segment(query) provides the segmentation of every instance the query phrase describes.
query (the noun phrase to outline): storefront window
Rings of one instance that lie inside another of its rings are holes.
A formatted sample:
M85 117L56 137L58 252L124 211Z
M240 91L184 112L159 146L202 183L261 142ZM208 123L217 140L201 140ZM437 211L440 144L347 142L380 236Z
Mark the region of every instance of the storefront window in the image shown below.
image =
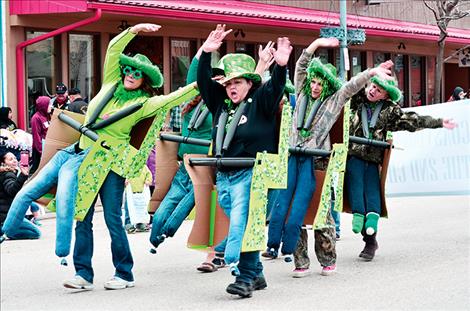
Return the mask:
M259 46L254 43L236 42L235 43L235 53L243 53L249 55L255 59L255 62L258 58L258 51L257 49L258 47ZM255 48L256 46L256 50Z
M413 107L422 105L422 68L423 62L421 56L414 55L410 55L410 95L409 106Z
M69 37L69 75L70 83L69 88L73 88L76 87L80 89L82 97L85 98L91 99L95 94L96 77L94 68L95 68L95 46L93 38L93 35L77 34L71 34Z
M386 60L386 56L385 53L379 52L373 52L373 57L374 67L377 66L382 63Z
M189 67L191 61L196 52L196 40L180 39L171 39L171 91L174 91L181 87L186 85L186 80L187 74Z
M430 104L435 103L434 98L435 91L434 86L435 88L434 82L436 71L436 58L432 56L427 56L426 59L426 88L427 92L426 105Z
M54 86L58 82L57 71L58 73L57 59L60 54L58 46L54 38L49 38L26 47L26 71L28 95L28 99L27 103L28 107L28 115L27 122L29 128L29 121L35 111L35 100L40 96L52 96L55 91ZM31 31L27 31L26 34L27 40L32 39L41 35L45 34L45 32Z
M359 73L363 71L363 54L364 52L352 50L349 51L350 57L350 76L352 77Z

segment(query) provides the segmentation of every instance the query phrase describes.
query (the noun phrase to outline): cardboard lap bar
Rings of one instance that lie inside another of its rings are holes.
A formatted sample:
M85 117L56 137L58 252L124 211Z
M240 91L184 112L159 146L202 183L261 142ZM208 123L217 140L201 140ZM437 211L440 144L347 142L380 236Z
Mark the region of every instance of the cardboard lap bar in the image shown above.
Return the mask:
M284 105L282 112L278 154L258 153L256 159L251 159L254 164L252 182L250 193L250 205L247 225L242 244L242 252L261 250L265 248L265 228L267 195L268 189L284 189L287 185L288 135L292 120L291 109L290 105ZM189 165L189 159L216 159L205 156L185 155L185 164L194 186L196 206L196 211L194 224L188 240L188 246L192 248L209 250L225 237L228 232L229 220L218 204L217 195L215 184L214 166ZM250 162L246 158L243 162Z
M77 142L81 134L57 118L60 113L64 113L78 122L83 123L85 116L81 114L71 112L58 109L54 109L46 137L40 162L38 168L31 178L34 178L58 151ZM48 191L50 192L36 201L42 204L47 205L54 196L55 194L55 186Z

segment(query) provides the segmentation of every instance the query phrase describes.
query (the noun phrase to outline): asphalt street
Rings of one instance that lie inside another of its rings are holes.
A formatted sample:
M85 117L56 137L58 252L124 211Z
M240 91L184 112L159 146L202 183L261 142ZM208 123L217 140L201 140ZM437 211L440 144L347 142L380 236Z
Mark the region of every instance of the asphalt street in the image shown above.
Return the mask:
M305 278L295 279L290 276L294 263L286 263L282 260L263 260L268 288L254 293L252 298L240 299L225 292L225 287L234 280L227 268L208 274L197 272L196 268L205 258L206 254L186 248L186 240L193 222L185 221L176 236L160 246L156 255L149 254L148 232L129 235L135 263L134 270L136 286L130 289L113 291L104 289L102 284L113 275L114 271L111 260L109 237L101 211L94 215L95 249L93 260L95 275L93 291L73 291L62 287L62 281L75 275L71 256L67 267L61 266L54 252L55 218L43 219L41 240L7 241L1 244L1 310L254 310L470 310L470 198L466 196L430 197L392 198L388 200L389 218L379 222L379 248L375 259L368 263L357 257L363 246L360 236L353 234L351 230L351 215L342 214L342 238L337 244L338 262L337 274L326 277L320 275L320 268L313 252L313 233L310 231L310 252L313 274Z

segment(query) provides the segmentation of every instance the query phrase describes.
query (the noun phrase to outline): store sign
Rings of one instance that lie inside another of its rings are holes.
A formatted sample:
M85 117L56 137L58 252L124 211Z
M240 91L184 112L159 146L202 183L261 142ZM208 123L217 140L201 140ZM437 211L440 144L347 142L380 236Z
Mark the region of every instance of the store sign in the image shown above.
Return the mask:
M414 111L421 115L427 115L437 118L451 118L459 125L451 131L444 128L436 129L427 129L415 132L402 131L393 133L393 143L395 147L392 152L387 178L386 189L386 196L452 195L470 195L470 99L427 106L416 107L404 109L406 111Z

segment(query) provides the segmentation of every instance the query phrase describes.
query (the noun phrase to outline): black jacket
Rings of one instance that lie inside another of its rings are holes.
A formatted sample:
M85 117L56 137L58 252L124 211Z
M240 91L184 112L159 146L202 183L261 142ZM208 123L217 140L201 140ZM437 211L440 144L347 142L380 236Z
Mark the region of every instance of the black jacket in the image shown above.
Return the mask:
M244 100L252 99L251 103L248 104L242 117L246 122L238 125L233 139L228 149L223 153L222 157L256 157L256 153L266 151L272 153L277 153L278 148L276 134L276 116L283 93L286 80L286 66L281 67L276 65L273 71L271 80L256 88L254 84ZM224 87L211 79L212 75L212 69L210 65L211 59L211 54L203 52L199 61L197 80L199 90L203 99L213 116L213 121L215 125L212 132L212 136L214 143L217 131L217 122L222 111L228 109L224 101L228 98Z
M28 178L28 176L21 174L17 177L16 172L12 172L8 171L9 172L1 172L0 175L0 224L3 224L6 218L6 216L13 200L16 195L20 190L25 182Z

